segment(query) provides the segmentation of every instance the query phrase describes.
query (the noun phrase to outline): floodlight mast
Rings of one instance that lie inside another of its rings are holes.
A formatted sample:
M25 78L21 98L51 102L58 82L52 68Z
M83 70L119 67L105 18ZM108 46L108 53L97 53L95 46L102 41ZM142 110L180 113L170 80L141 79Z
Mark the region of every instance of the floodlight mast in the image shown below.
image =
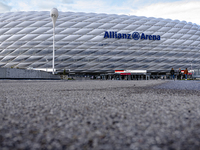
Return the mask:
M58 17L58 10L56 8L52 8L50 14L50 15L52 19L53 25L53 53L52 68L52 74L55 74L54 61L55 61L54 56L55 58L55 27L56 21Z

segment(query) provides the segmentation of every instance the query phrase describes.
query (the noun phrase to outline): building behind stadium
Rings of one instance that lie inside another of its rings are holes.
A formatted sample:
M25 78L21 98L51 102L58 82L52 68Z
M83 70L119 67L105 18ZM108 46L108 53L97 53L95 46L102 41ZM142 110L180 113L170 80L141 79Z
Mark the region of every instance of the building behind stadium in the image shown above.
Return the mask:
M58 72L62 72L64 70L76 73L111 73L117 70L135 70L160 71L168 71L172 68L176 69L180 68L183 69L187 68L198 69L200 65L200 26L189 22L168 19L156 18L151 18L134 16L105 14L85 13L63 12L59 12L59 16L56 23L55 34L55 67ZM29 12L12 12L0 14L0 67L13 68L29 68L45 70L52 68L53 31L53 27L49 12L44 11L40 12L31 11Z

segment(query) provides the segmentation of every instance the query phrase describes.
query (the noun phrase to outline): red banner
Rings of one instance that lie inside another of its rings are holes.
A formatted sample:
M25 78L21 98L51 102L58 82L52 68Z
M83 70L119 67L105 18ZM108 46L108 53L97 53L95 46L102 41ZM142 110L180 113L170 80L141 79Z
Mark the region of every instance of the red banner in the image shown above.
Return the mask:
M131 75L131 73L120 73L120 75Z
M115 70L115 73L120 72L124 72L124 70Z

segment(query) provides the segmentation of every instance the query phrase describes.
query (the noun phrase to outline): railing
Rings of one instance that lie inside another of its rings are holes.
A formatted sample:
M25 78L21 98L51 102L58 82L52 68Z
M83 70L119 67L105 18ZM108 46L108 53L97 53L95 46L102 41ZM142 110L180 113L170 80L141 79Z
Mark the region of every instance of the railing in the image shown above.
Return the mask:
M192 74L192 78L195 79L200 78L200 69L194 69L194 72Z

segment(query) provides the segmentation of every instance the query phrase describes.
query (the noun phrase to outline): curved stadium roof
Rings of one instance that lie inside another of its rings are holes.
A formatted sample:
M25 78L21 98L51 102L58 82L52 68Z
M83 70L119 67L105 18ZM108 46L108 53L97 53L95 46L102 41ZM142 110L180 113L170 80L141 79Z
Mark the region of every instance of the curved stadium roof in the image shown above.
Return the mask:
M75 72L110 72L114 70L124 69L141 70L167 70L172 67L177 68L189 67L192 62L193 68L199 68L200 60L200 28L197 24L188 23L184 21L156 18L139 17L135 16L115 15L87 13L59 12L59 16L56 23L55 66L57 70L69 69ZM0 67L11 67L26 68L30 67L37 68L52 68L52 46L53 34L52 23L49 12L12 12L0 14ZM132 35L135 31L142 35L160 35L160 40L141 39L135 40ZM131 39L123 38L117 38L114 34L116 33L131 34ZM112 38L104 38L106 32L107 31L108 35L113 34Z

